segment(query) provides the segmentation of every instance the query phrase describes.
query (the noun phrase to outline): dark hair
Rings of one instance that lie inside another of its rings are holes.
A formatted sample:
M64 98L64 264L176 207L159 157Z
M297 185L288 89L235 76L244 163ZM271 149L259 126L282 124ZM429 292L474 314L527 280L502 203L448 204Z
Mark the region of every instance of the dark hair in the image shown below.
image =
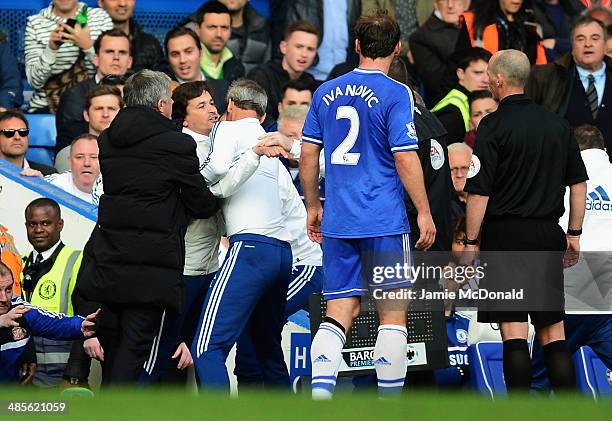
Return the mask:
M477 101L478 100L490 98L490 99L494 99L493 95L492 94L489 90L477 90L469 93L468 97L470 108L471 108L473 102Z
M15 282L14 281L13 275L11 270L7 265L0 261L0 278L10 277L11 281Z
M574 129L574 135L577 143L581 151L588 149L605 149L605 143L604 138L601 132L597 127L588 124L579 126Z
M299 31L309 33L315 35L320 41L320 31L312 22L304 20L299 20L290 24L287 28L284 35L284 41L288 41L292 34Z
M166 34L164 44L167 57L169 55L168 48L168 44L171 39L177 38L181 36L186 36L184 35L190 36L194 41L196 46L200 51L202 48L200 39L196 33L191 29L183 26L179 26L171 30Z
M80 140L83 139L90 141L98 141L98 136L88 133L82 133L82 134L73 139L70 145L71 147Z
M294 80L290 80L282 86L281 91L281 98L285 97L285 94L288 89L292 89L298 91L303 91L307 90L313 93L316 89L315 84L309 79L298 79Z
M390 16L386 10L377 10L372 15L362 16L358 19L354 29L355 35L360 44L361 55L372 59L388 57L392 54L400 39L400 30L399 25L395 19Z
M61 216L61 210L59 204L55 200L48 198L42 197L44 198L38 198L34 200L27 205L25 209L25 216L27 219L27 214L32 208L45 207L51 207L57 214L59 219Z
M571 29L571 40L573 40L575 30L580 26L588 25L592 23L595 23L600 26L603 32L604 38L604 42L607 38L607 30L603 23L599 20L594 18L589 14L585 14L577 18L574 22Z
M477 62L481 60L488 63L492 55L490 52L480 47L471 47L473 48L462 49L459 53L455 55L457 63L457 68L465 71L472 63Z
M209 13L220 14L227 14L231 16L230 10L222 3L216 0L212 0L214 1L209 1L203 4L196 12L196 22L199 26L203 21L205 15Z
M195 81L191 82L187 82L180 85L174 90L172 97L173 101L174 101L172 111L172 119L185 119L187 114L187 106L189 101L202 95L204 92L208 92L212 98L213 92L209 85L204 81Z
M124 32L118 29L113 29L102 32L94 42L93 46L94 48L95 54L99 54L101 46L102 41L104 37L123 37L127 39L128 43L128 52L131 57L132 55L132 44L130 40L128 35Z
M11 109L0 113L0 122L8 120L12 118L16 118L22 120L27 128L29 128L29 124L26 117L25 116L22 112L17 109Z
M497 18L502 18L506 21L506 18L501 8L498 0L471 0L470 9L474 14L474 21L473 28L476 38L481 38L485 27L496 22ZM527 9L532 9L531 4L528 0L524 0L519 10L515 16L517 16L519 21L523 21Z
M105 84L99 84L89 89L86 96L85 110L88 110L90 108L92 99L100 96L107 95L112 95L116 96L119 100L119 105L122 109L124 105L121 93L117 86Z

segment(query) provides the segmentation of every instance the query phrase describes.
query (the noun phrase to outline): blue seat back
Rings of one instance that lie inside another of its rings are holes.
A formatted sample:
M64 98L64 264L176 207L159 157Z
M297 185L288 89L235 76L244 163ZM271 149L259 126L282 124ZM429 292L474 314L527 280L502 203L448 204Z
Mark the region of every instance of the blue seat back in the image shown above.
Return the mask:
M590 395L596 398L600 396L612 396L612 370L608 369L590 347L584 346L579 349L573 356L576 369L577 385L579 390L586 394Z
M55 116L50 114L28 114L26 117L29 123L30 130L28 151L25 157L29 160L43 164L53 166L54 162L56 139L57 136L55 122Z

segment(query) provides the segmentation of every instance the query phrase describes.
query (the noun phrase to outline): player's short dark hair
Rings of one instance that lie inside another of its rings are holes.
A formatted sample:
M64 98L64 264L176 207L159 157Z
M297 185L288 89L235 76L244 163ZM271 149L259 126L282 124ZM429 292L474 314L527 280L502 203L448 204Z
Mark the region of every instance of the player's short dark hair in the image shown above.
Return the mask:
M187 107L189 101L200 96L205 92L208 92L213 97L213 91L206 81L193 81L191 82L187 82L180 85L174 90L172 97L173 101L172 116L173 119L186 119Z
M282 86L281 91L281 98L284 98L285 94L288 89L292 89L298 91L302 91L309 90L312 94L316 90L316 86L311 80L307 79L298 79L296 80L290 80Z
M95 41L93 45L95 54L99 54L101 46L102 41L104 37L121 37L125 38L128 42L128 52L131 57L133 54L133 50L132 43L129 37L126 33L121 30L117 29L113 29L102 32Z
M457 54L455 55L457 64L457 68L465 71L471 64L479 61L483 61L488 63L492 55L490 52L480 47L470 47L472 48L463 49Z
M7 265L0 261L0 278L10 277L11 281L14 281L13 275L11 270Z
M15 118L19 119L25 124L26 128L29 128L29 124L26 117L25 116L22 112L17 109L11 109L0 113L0 122Z
M231 16L230 10L222 3L216 0L212 0L205 3L196 11L196 22L199 26L203 21L205 15L209 13L220 14L227 14Z
M100 83L89 89L86 96L85 110L89 110L92 100L97 97L105 95L112 95L117 97L119 102L119 107L123 108L124 104L121 92L117 86L105 84Z
M601 20L591 17L592 10L587 13L578 17L574 22L571 28L571 35L570 40L573 40L575 31L578 27L591 24L591 23L595 23L601 27L604 37L604 41L607 40L608 33L604 24Z
M183 36L189 36L193 39L196 46L200 51L202 48L200 39L196 33L191 29L183 26L179 26L171 30L166 34L164 44L165 49L167 57L169 53L168 48L168 44L171 39L177 38Z
M90 141L98 141L98 136L88 133L82 133L82 134L78 136L73 139L70 145L70 147L74 146L78 141L84 139Z
M357 21L354 28L355 35L360 44L361 55L372 59L388 57L392 54L400 39L400 29L399 25L395 19L389 15L387 11L378 9L369 15L361 16Z
M304 20L299 20L289 24L285 32L284 37L284 41L288 41L291 36L294 32L303 32L312 34L316 36L320 41L320 32L316 26L312 22Z
M28 213L31 209L35 208L44 207L51 207L57 214L59 219L61 216L61 210L59 204L55 200L48 198L42 197L44 198L39 198L35 199L26 206L25 211L25 217L27 218Z
M471 109L471 107L473 102L477 101L478 100L490 98L490 99L494 99L494 98L492 94L489 90L477 90L469 93L468 98L469 104Z
M605 149L605 143L603 135L597 127L587 124L579 126L574 129L574 135L577 143L581 151L588 149Z

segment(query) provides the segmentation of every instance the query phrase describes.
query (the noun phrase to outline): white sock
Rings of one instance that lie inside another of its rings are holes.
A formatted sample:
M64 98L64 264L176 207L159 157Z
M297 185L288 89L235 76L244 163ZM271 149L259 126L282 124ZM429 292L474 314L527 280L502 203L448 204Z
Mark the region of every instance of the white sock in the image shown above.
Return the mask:
M327 322L322 322L311 344L312 382L312 395L313 399L331 399L336 384L337 376L342 357L341 351L346 340L344 332L334 324Z
M384 397L401 393L404 383L407 367L407 331L405 326L393 325L379 325L376 344L374 350L374 361L378 382L379 396Z

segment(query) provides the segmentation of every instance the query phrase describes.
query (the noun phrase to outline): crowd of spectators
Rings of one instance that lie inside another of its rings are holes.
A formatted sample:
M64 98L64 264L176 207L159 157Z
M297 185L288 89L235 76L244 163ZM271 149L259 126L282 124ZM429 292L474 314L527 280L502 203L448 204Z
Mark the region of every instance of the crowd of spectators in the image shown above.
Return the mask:
M360 15L381 7L396 18L402 30L401 69L401 80L414 89L421 112L435 117L446 131L442 142L447 154L454 193L449 210L453 227L464 218L466 193L462 190L478 162L472 150L480 121L499 106L488 89L491 82L487 68L491 54L503 49L523 50L533 66L526 92L535 102L565 118L572 127L589 125L599 130L608 156L612 160L612 10L606 0L269 0L270 15L267 19L246 0L209 0L166 34L163 45L133 19L135 0L99 0L99 9L74 0L53 0L47 8L28 18L24 39L25 75L32 94L25 104L22 78L4 34L0 34L0 157L23 170L24 175L39 177L89 203L96 203L92 193L100 174L97 139L124 106L122 95L127 76L144 69L160 70L172 78L174 88L189 82L205 82L207 99L200 108L215 106L220 115L226 110L226 95L232 82L245 77L258 83L268 95L264 129L292 139L301 139L304 122L315 90L321 83L358 67L352 26ZM56 127L55 168L26 159L30 132L27 113L54 114ZM297 184L296 160L283 160ZM181 119L182 126L190 129L199 123ZM454 230L445 234L455 239Z

